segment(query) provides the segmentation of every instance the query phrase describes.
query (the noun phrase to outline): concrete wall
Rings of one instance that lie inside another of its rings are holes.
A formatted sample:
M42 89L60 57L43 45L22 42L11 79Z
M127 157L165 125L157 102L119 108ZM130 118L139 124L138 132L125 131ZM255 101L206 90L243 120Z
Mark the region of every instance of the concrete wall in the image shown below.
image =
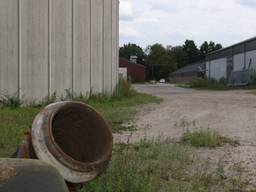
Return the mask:
M30 102L33 101L39 101L46 97L51 95L56 92L58 96L65 96L67 90L75 94L88 94L91 90L95 93L106 92L111 92L116 86L118 79L118 30L119 0L0 0L0 94L18 94L20 98Z

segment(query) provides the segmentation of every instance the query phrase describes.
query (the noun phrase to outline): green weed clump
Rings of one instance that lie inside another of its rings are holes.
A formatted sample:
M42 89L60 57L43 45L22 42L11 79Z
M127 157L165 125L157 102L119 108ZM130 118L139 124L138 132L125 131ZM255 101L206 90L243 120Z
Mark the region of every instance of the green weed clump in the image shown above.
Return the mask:
M12 95L5 94L1 96L0 97L0 106L15 108L20 107L23 103L19 98L17 94L10 96Z
M208 80L199 78L195 80L194 80L188 84L188 87L191 88L203 89L216 90L228 90L231 88L227 86L227 82L226 79L223 78L218 81L217 81L213 79Z
M85 185L81 192L151 192L160 191L183 192L196 192L217 191L221 192L232 191L243 191L246 187L247 182L242 179L242 177L234 183L234 178L227 178L225 173L223 164L221 162L214 167L210 165L208 161L200 159L196 156L193 153L189 147L185 145L175 143L170 140L160 141L143 141L137 144L131 145L130 144L116 145L114 149L112 162L107 172L95 180Z
M182 143L191 145L195 147L208 147L213 148L222 146L226 144L237 145L239 145L239 141L235 140L222 136L216 132L208 129L206 130L192 131L194 132L189 131L185 132L182 137L181 140Z

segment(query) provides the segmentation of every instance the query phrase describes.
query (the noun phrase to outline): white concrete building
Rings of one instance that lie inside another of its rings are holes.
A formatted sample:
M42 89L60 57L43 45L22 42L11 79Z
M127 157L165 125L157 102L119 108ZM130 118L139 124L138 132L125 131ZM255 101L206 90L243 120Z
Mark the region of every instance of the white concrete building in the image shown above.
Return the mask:
M87 94L91 92L95 93L110 92L115 88L118 80L118 30L119 0L0 0L0 93L11 95L18 94L21 99L28 101L39 101L46 97L51 95L56 92L58 96L63 96L66 89L75 94Z
M231 46L211 53L207 56L206 61L206 74L207 78L211 79L212 78L218 80L224 78L230 81L234 81L233 83L237 82L242 84L247 82L242 81L248 81L249 77L242 79L241 80L242 76L250 75L245 72L252 71L256 71L256 37L255 37L239 43Z

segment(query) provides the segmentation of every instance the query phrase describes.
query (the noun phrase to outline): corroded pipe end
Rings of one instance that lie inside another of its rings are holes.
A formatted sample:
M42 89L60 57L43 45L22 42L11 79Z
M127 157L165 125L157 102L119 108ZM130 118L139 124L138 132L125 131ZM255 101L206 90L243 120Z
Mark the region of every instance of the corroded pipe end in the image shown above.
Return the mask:
M111 158L113 143L113 139L111 130L99 113L86 104L78 102L58 102L48 106L38 114L33 123L31 135L32 135L32 143L36 154L39 159L49 163L56 168L57 168L66 181L73 183L84 183L92 180L105 171Z

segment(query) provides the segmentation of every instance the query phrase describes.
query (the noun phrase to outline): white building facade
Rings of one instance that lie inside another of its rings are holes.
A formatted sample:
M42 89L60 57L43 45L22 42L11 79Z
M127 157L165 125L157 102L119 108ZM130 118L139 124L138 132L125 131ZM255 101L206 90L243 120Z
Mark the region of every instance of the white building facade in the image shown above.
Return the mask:
M0 94L18 95L20 99L30 102L33 101L39 101L55 93L59 96L64 96L67 90L73 94L81 94L109 92L113 91L118 81L118 46L119 0L0 0Z

